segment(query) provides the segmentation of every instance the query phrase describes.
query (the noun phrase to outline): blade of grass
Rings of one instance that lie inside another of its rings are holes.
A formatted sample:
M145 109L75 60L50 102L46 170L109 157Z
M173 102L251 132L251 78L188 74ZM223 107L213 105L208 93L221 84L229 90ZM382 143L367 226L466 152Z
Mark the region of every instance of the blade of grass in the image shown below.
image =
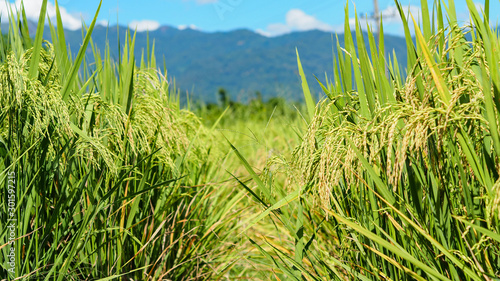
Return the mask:
M265 199L274 204L275 201L274 197L272 197L270 192L260 178L255 172L248 162L240 153L236 147L226 138L226 140L235 154L236 154L239 159L251 176L256 183L260 191L265 195Z
M354 230L395 254L421 268L425 273L430 275L440 280L444 280L451 281L449 279L434 269L423 263L414 257L410 253L403 251L401 246L398 247L386 241L372 232L353 222L340 216L337 214L329 210L324 210L328 213L337 219L339 222L348 226Z
M415 20L412 15L413 23L414 23L416 36L422 52L427 63L437 89L441 97L442 101L446 107L449 105L451 96L450 92L445 82L441 73L436 64L432 58L425 40Z
M66 79L65 80L61 90L61 95L63 100L65 101L67 100L72 89L73 85L77 78L77 74L82 62L85 55L90 38L94 27L96 23L99 12L102 4L102 0L101 0L98 7L93 20L87 31L87 33L84 39L81 47L78 53L75 61L72 66Z
M296 190L280 200L271 206L261 213L256 215L252 222L247 225L240 233L240 234L246 231L251 227L268 215L273 211L278 210L283 207L289 204L299 198L299 190Z
M313 119L315 110L315 102L313 97L310 91L305 74L303 70L298 51L297 47L296 49L297 61L299 73L302 83L302 88L307 107L308 111L309 123Z
M34 46L29 68L29 72L28 76L30 79L34 79L38 76L38 72L40 56L42 47L44 28L45 20L47 5L47 0L43 0L40 12L37 29Z

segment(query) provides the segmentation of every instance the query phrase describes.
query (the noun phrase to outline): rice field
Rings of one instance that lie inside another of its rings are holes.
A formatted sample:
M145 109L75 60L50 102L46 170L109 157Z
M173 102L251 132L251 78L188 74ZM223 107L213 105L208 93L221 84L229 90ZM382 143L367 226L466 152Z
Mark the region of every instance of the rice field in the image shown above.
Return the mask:
M345 45L336 45L331 76L315 81L303 71L298 50L297 61L305 102L298 104L280 98L264 101L258 97L242 105L225 96L218 105L181 105L178 91L156 62L153 45L135 58L135 33L129 32L116 62L108 49L97 50L91 36L100 7L90 25L85 27L83 44L78 54L71 54L66 45L59 7L54 24L45 19L47 0L42 5L36 36L30 37L24 9L10 14L10 30L2 30L0 58L0 280L385 280L500 280L500 77L500 32L489 23L489 0L481 11L469 0L470 24L462 27L458 23L453 1L421 2L421 18L406 17L402 6L397 2L404 28L407 46L407 65L400 65L397 58L385 49L382 23L377 34L359 24L349 25L349 5L345 5ZM324 93L320 100L309 89L309 83L319 83ZM43 41L43 25L49 22L51 42Z

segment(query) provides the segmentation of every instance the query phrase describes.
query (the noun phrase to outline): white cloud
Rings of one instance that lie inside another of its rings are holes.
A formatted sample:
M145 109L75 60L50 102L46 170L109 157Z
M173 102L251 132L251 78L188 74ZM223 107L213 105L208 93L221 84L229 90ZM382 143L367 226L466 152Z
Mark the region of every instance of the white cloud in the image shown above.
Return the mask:
M263 35L270 37L271 36L275 36L284 34L289 33L293 31L291 27L286 24L278 23L274 23L276 24L269 24L265 31L263 31L259 32Z
M179 25L178 28L179 30L183 30L188 29L197 30L199 29L196 25L192 24L188 25Z
M100 20L99 22L98 20L96 24L103 26L105 26L105 27L109 25L109 21L107 20Z
M381 11L384 28L384 32L387 33L400 35L404 35L403 22L400 16L398 8L394 5L387 7ZM410 15L414 17L417 22L421 21L421 8L418 6L410 5L408 6L402 6L403 12L409 24L410 32L414 33L413 21ZM357 17L359 22L361 30L367 30L367 24L373 30L377 29L378 25L375 19L371 16L366 17L361 15ZM356 26L356 18L349 18L349 25L352 31L354 31ZM335 25L334 28L334 32L340 33L344 33L344 25Z
M271 33L262 29L259 29L255 30L255 32L263 36L267 37L271 37Z
M29 20L38 21L39 16L43 0L23 0L26 16ZM71 14L63 7L59 6L62 21L64 27L71 30L75 30L81 28L82 20ZM21 2L22 1L18 0L14 3L6 0L2 1L0 0L0 13L2 16L2 21L8 21L8 15L11 8L15 15L17 10L19 10L21 6ZM55 5L51 2L47 2L47 14L54 23L56 20L56 12Z
M315 29L328 31L333 28L329 25L320 21L313 16L307 14L301 10L297 9L292 9L287 13L286 18L287 27L288 26L295 30L305 31L306 30L311 30Z
M318 29L316 30L331 31L333 30L333 26L332 26L319 20L315 17L307 14L303 11L298 9L292 9L286 13L285 23L274 23L267 26L266 30L257 29L257 32L265 36L276 36L292 32L293 31L304 31Z
M138 32L147 31L153 31L159 28L160 27L160 23L156 21L150 20L139 20L141 21L134 20L129 23L129 27L132 29L137 29Z

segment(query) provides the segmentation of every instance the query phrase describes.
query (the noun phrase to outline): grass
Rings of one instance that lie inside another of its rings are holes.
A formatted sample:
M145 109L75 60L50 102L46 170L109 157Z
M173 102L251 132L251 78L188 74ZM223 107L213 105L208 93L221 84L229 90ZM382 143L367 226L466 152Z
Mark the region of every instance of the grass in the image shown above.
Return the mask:
M397 2L405 31L408 53L405 72L394 57L385 57L383 25L377 39L369 27L366 38L358 21L351 29L346 5L345 44L336 46L331 80L319 81L327 98L316 102L309 89L308 76L302 69L298 49L297 58L305 104L296 104L277 98L264 102L258 95L245 105L232 101L222 89L220 104L200 105L191 102L183 109L174 85L157 68L153 44L136 59L135 34L128 32L117 61L112 60L109 48L98 50L90 37L99 8L91 25L83 27L83 46L77 54L68 53L57 2L55 27L49 20L51 43L42 40L47 0L43 2L36 37L30 39L23 9L10 16L10 29L2 38L0 50L0 197L12 199L0 201L1 224L15 217L15 242L9 245L10 228L0 228L0 273L5 279L70 280L408 280L497 280L500 276L500 193L499 174L500 138L498 133L500 84L498 31L490 27L487 2L483 13L469 0L471 26L458 26L453 1L434 3L431 9L423 0L421 22L414 22ZM14 269L7 263L12 248L15 254Z

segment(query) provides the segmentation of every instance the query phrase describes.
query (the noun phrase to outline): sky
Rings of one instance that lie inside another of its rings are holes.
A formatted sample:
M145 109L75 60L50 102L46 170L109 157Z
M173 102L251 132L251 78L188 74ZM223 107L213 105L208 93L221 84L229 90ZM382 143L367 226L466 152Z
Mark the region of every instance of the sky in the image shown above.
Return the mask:
M158 0L104 0L98 17L99 24L108 25L113 25L117 23L135 28L139 31L154 30L163 25L173 26L181 29L190 28L208 32L227 31L244 28L252 30L266 36L277 36L295 31L302 31L316 29L341 33L343 29L346 2L335 0L319 0L313 1L297 0ZM65 28L76 30L80 28L82 19L90 24L99 4L99 0L59 0L59 4ZM382 14L384 19L384 31L389 34L403 35L401 23L393 0L378 0L379 10ZM350 9L350 24L353 24L355 15L362 18L373 15L373 0L356 0L349 1ZM24 0L27 17L34 20L38 19L42 0ZM458 19L465 25L468 21L468 12L465 0L455 0ZM0 0L0 13L4 22L8 14L8 7L14 9L20 6L21 0L14 1ZM417 18L420 10L420 0L400 0L404 8ZM492 0L490 6L490 18L496 25L500 17L500 1ZM47 11L50 18L55 18L55 8L53 0L49 0ZM473 0L479 9L484 8L484 1ZM433 1L429 0L429 8Z

